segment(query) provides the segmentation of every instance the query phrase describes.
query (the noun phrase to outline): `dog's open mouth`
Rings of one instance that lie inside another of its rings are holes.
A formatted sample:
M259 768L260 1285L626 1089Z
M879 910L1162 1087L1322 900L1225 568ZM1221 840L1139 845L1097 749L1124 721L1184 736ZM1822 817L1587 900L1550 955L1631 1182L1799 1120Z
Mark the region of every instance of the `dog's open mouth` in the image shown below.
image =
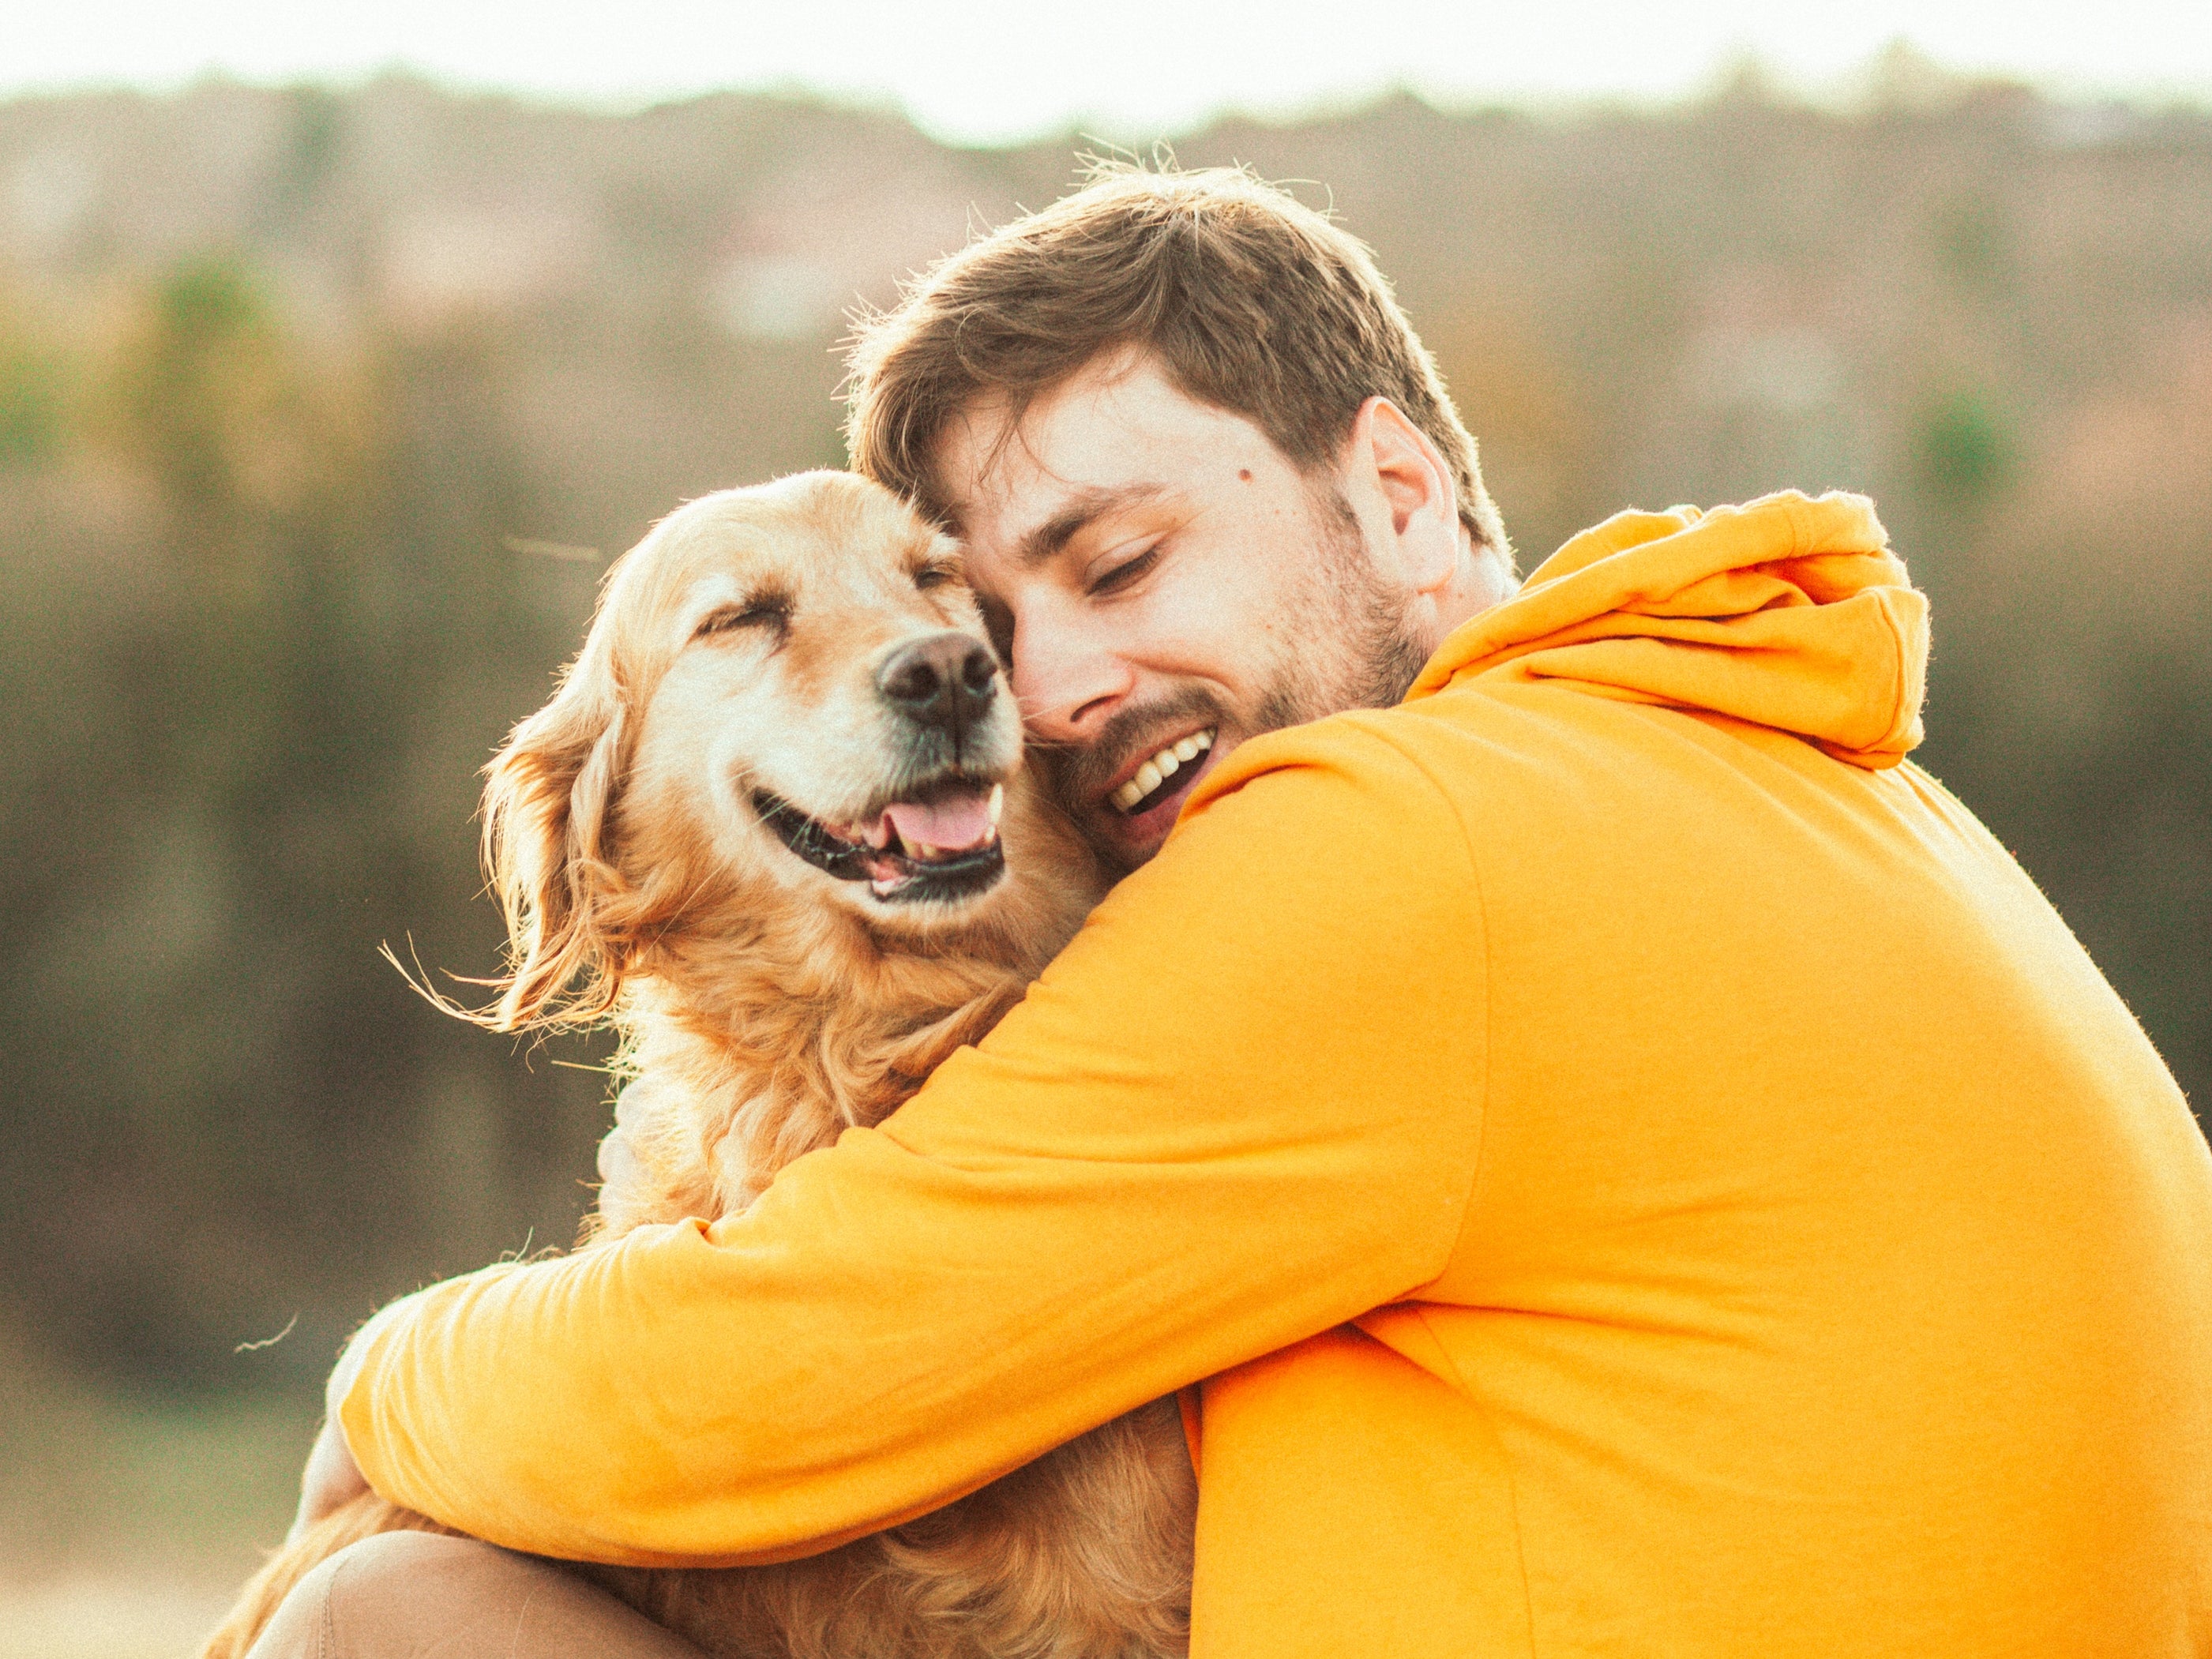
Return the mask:
M833 823L811 817L765 789L754 791L753 806L793 854L839 880L866 880L875 898L885 903L956 899L982 892L1005 872L1004 850L997 832L1004 796L1003 786L956 776L927 787L909 799L887 802L863 819Z

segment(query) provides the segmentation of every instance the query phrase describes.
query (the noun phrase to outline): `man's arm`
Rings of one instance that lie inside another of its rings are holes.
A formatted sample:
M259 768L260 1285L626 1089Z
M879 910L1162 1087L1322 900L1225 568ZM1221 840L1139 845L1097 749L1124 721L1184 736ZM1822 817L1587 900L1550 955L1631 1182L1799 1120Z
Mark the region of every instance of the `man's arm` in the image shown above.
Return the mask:
M555 1554L631 1562L733 1563L808 1553L936 1507L1123 1410L1416 1291L1443 1271L1458 1236L1474 1171L1483 1074L1483 933L1463 830L1437 787L1364 716L1248 743L1203 788L1164 852L1115 892L1022 1004L979 1048L957 1054L892 1119L790 1165L750 1211L719 1223L649 1228L565 1260L503 1266L427 1291L362 1345L362 1367L341 1404L344 1436L378 1491L491 1540Z

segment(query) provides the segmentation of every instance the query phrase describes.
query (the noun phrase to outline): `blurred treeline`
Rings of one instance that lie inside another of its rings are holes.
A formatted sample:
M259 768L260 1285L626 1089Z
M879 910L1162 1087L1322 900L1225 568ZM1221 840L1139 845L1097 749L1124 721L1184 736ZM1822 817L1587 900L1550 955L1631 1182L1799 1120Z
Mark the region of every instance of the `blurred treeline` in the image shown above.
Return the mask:
M381 940L465 974L494 967L499 932L474 868L475 771L578 641L599 565L680 497L842 458L833 349L848 307L1073 178L1073 142L994 153L947 149L891 116L733 94L617 118L455 94L397 77L343 93L210 85L176 96L82 95L0 106L0 909L9 947L1 965L0 1358L174 1401L245 1392L306 1396L352 1322L421 1279L571 1237L605 1101L589 1045L529 1053L436 1015L375 954ZM1747 79L1702 104L1662 113L1443 114L1407 97L1299 125L1223 125L1178 142L1185 165L1238 159L1299 187L1375 245L1457 392L1528 568L1573 530L1620 507L1740 498L1789 484L1870 490L1936 611L1928 762L2016 849L2124 994L2199 1103L2212 1091L2212 115L2058 106L2019 88L1952 86L1899 58L1852 114L1790 106Z

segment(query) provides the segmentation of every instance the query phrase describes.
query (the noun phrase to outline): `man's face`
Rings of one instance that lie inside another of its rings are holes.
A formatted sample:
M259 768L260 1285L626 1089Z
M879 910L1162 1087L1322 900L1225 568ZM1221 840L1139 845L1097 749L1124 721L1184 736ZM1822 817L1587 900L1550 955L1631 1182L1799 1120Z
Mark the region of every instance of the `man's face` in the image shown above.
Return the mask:
M984 404L950 424L934 458L938 482L968 548L968 570L1003 653L1044 775L1078 825L1119 873L1157 851L1189 790L1243 738L1349 708L1397 702L1428 654L1408 621L1411 592L1388 577L1329 473L1302 474L1252 422L1188 398L1151 359L1121 357L1097 362L1031 406L1011 433L1003 410Z

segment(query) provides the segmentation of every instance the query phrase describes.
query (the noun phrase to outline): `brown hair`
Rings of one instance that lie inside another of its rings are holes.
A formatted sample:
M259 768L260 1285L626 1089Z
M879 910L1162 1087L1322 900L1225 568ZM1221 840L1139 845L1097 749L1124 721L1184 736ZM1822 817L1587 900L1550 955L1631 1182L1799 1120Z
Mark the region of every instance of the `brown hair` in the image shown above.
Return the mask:
M931 476L932 452L946 421L981 395L1004 400L1014 416L1109 349L1132 348L1152 354L1188 396L1253 421L1295 465L1308 471L1333 460L1366 398L1386 396L1436 444L1453 473L1460 518L1476 543L1512 557L1498 515L1481 482L1475 448L1434 366L1364 243L1243 167L1183 172L1101 163L1081 189L946 256L909 287L895 309L862 320L849 344L848 442L854 467L945 518Z

